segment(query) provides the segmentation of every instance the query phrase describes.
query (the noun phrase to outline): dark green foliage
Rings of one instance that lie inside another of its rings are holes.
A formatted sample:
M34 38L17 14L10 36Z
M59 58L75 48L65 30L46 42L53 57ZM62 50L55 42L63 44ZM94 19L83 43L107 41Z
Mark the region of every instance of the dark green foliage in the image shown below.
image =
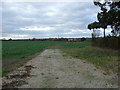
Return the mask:
M116 2L114 2L110 4L110 9L108 13L112 16L111 17L110 19L112 19L111 22L112 24L110 25L114 26L116 31L120 30L120 19L119 21L120 17L120 1ZM113 21L113 22L112 23L112 21ZM119 32L119 34L120 34L120 33Z
M91 29L89 30L94 29L100 28L100 26L99 22L96 22L96 21L88 25L88 29Z
M81 41L85 41L87 39L83 37L82 36Z
M103 1L105 2L101 3L101 0L97 1L94 1L94 5L98 6L99 8L100 6L101 12L99 12L97 16L98 22L99 26L98 24L99 27L96 28L103 28L104 30L104 39L105 37L105 28L106 30L107 26L111 26L111 30L112 28L111 33L115 36L120 35L120 19L119 21L120 17L120 1L116 2L112 1L112 2ZM97 25L92 23L88 25L88 29L90 29L90 30L95 28L96 26ZM108 9L109 6L110 9Z

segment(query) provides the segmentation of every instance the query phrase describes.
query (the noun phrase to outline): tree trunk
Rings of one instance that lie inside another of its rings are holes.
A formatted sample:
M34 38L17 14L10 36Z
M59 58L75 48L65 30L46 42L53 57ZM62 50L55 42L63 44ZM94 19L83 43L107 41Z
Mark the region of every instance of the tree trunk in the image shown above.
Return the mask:
M105 28L104 30L104 39L105 37Z

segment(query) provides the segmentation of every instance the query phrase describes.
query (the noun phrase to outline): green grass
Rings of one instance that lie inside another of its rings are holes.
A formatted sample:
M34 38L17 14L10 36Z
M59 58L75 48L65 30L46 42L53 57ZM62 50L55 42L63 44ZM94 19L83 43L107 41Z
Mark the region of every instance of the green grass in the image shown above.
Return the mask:
M38 52L43 50L47 47L54 44L52 43L54 42L48 43L50 42L43 42L45 43L41 42L35 42L37 41L34 42L30 41L32 42L28 41L10 41L6 42L3 42L2 52L3 52L2 56L3 60L6 59L18 59L25 58Z
M91 43L90 42L76 43L72 42L68 43L66 42L50 41L3 41L2 44L2 64L3 74L5 75L11 71L12 70L22 65L29 60L27 58L30 56L34 55L39 52L42 52L45 48L54 46L58 46L62 48L80 48L91 45Z
M3 76L8 74L8 73L16 68L20 67L21 66L30 59L28 59L28 57L34 55L39 52L41 52L45 49L49 47L50 48L61 48L63 52L64 52L68 55L72 56L76 58L81 58L79 59L85 60L97 66L97 67L101 67L103 69L107 71L112 70L113 72L117 72L118 66L118 53L114 51L100 49L98 48L89 47L91 46L91 42L84 42L80 43L74 42L67 42L49 41L3 41L2 44L2 66L3 72L0 72L4 75Z
M61 50L66 53L68 55L72 56L76 58L81 58L79 59L85 60L97 66L98 67L99 67L105 70L106 71L118 72L118 52L114 51L106 50L101 49L92 47L86 47L82 48L77 48L65 49Z
M63 48L79 48L84 47L90 45L90 42L78 43L73 43L59 42L43 41L5 41L7 42L3 42L2 45L3 46L2 49L2 58L3 60L8 59L20 59L25 58L38 52L43 51L46 47L58 45L62 47Z
M9 67L9 69L5 69L1 72L1 76L4 76L11 72L12 71Z

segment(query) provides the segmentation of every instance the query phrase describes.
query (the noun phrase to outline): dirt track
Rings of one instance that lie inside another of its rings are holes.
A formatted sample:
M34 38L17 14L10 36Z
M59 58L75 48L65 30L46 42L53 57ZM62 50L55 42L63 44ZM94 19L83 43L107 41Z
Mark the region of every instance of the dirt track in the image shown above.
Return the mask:
M91 64L88 63L83 60L77 59L67 56L64 53L63 55L59 49L46 49L45 51L36 57L29 61L26 65L27 66L31 66L35 68L31 68L30 72L29 72L31 76L30 77L28 76L25 80L27 83L21 86L16 86L19 88L112 88L110 87L115 88L119 87L117 82L118 78L117 76L113 74L109 75L104 75L102 70L100 70L96 68Z

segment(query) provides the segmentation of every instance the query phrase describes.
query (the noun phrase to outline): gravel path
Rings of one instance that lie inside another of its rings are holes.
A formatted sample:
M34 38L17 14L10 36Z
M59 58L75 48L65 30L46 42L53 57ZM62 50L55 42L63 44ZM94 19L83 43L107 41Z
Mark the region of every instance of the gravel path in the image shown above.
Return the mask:
M45 51L36 57L29 61L26 65L26 66L30 66L34 67L30 69L30 76L29 76L24 80L28 83L21 85L23 86L16 86L19 88L112 88L117 88L118 86L117 82L118 78L117 76L113 74L109 75L104 75L102 70L97 69L94 65L88 63L83 60L77 59L67 56L64 54L58 49L46 49Z

